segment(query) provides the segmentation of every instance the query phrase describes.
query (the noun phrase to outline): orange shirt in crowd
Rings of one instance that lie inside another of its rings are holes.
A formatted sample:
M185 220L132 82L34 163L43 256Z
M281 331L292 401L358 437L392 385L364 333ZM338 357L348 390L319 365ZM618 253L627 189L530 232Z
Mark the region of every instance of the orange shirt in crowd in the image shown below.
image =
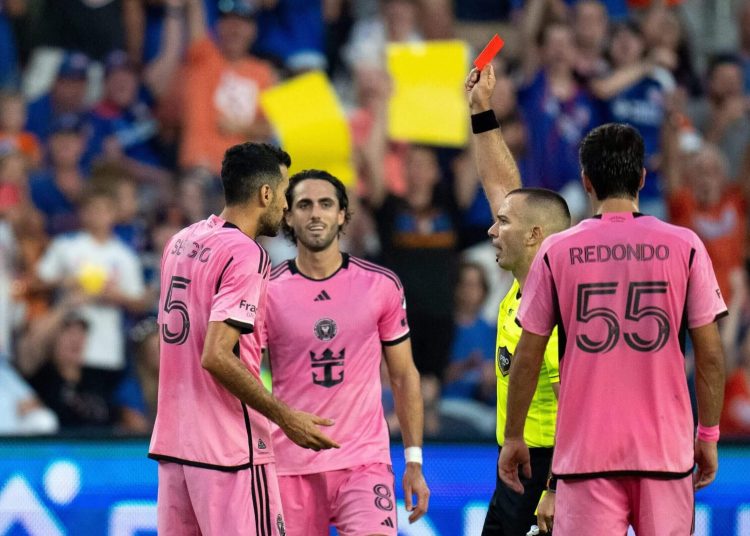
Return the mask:
M729 277L733 269L743 265L745 257L745 247L747 234L746 203L741 190L736 186L730 186L725 191L720 201L712 207L701 207L689 187L682 188L671 195L668 200L670 219L672 223L692 229L703 241L711 258L720 288L727 303L731 300Z
M184 82L183 123L179 162L182 168L205 166L214 174L219 175L224 152L231 146L248 140L242 135L222 132L219 125L223 116L244 124L249 125L260 117L259 94L275 82L275 76L269 63L248 56L233 62L228 61L221 53L217 45L210 38L206 37L192 44L188 51Z
M748 376L744 368L740 367L729 377L725 390L724 404L721 417L720 426L722 435L730 435L739 436L741 435L750 436L750 424L744 422L731 413L736 411L736 403L743 403L750 406L750 382L748 382Z

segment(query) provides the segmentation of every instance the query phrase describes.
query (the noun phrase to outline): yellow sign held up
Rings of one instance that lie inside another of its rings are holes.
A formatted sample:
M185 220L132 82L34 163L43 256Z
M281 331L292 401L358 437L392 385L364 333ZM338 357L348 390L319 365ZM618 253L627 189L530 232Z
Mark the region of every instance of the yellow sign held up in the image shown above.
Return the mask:
M345 185L350 186L354 183L355 174L352 162L352 146L350 129L342 107L335 92L325 75L321 72L312 72L301 75L263 92L260 96L260 103L268 119L273 126L282 144L282 148L290 154L292 159L292 173L310 168L322 169L339 178Z
M467 143L469 111L464 89L464 82L469 64L469 48L463 41L431 41L420 43L390 43L387 48L387 67L394 84L394 92L389 104L389 138L396 140L425 144L460 147Z

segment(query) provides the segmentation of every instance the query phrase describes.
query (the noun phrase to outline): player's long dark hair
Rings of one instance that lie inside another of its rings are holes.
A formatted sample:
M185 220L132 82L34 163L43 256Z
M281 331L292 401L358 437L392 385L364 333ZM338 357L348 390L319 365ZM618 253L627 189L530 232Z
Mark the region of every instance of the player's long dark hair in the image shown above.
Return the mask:
M288 210L292 210L295 189L298 184L306 180L320 180L328 182L334 187L340 210L344 210L345 218L344 222L339 231L339 236L343 233L344 227L348 224L352 217L352 213L349 209L349 202L346 188L340 180L331 174L325 171L316 169L307 169L297 173L290 177L288 187L286 191L286 198ZM292 243L296 244L297 238L293 228L288 225L285 219L282 222L282 227L284 234Z

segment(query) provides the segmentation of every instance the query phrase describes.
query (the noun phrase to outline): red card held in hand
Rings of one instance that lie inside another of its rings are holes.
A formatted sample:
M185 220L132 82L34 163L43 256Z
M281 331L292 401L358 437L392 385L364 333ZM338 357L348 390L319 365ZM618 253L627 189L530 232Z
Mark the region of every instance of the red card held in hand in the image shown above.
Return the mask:
M496 33L481 53L476 58L473 63L478 70L482 70L486 65L490 63L497 53L501 50L504 45L504 41Z

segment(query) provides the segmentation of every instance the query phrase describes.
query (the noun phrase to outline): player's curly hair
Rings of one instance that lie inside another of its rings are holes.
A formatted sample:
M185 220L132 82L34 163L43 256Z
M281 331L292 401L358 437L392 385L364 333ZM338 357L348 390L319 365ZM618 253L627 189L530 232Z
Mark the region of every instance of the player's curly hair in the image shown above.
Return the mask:
M290 177L288 187L286 191L286 198L288 210L292 209L295 189L297 185L306 180L322 180L327 182L334 186L340 210L344 210L345 218L343 225L339 228L339 237L344 231L344 227L351 221L352 213L349 208L349 202L346 188L340 180L331 174L325 171L316 169L307 169L297 173ZM297 238L293 228L288 225L285 219L281 221L284 234L292 243L296 244Z
M280 166L290 167L291 161L289 154L277 147L269 144L245 142L231 147L226 151L222 162L221 178L224 189L225 201L228 206L241 205L249 201L265 183L275 189L282 180Z

